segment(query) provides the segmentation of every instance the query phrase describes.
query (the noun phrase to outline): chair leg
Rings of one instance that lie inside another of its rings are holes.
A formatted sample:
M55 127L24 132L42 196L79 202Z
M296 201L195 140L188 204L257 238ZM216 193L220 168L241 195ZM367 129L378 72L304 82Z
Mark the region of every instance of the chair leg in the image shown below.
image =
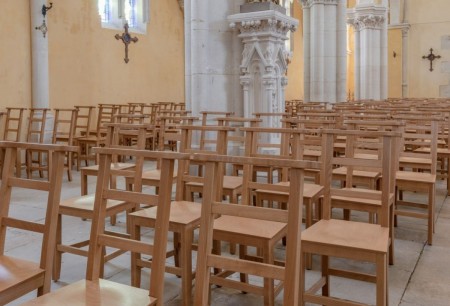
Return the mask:
M110 180L110 188L112 189L116 189L117 187L117 179L116 177L111 175ZM111 215L110 218L110 223L113 227L114 226L116 225L117 215Z
M325 279L325 284L322 288L322 295L325 296L329 296L330 292L330 287L329 266L329 257L324 255L322 255L322 277L326 278Z
M300 267L299 286L299 306L303 306L305 304L303 295L305 291L305 276L306 272L305 259L307 255L307 254L302 252L303 248L301 248L300 257Z
M137 261L141 259L141 254L132 252L131 257L131 285L135 287L140 287L141 283L141 273L142 267L137 264ZM133 218L129 218L130 220L130 225L131 229L130 238L136 240L140 240L140 227L139 225L135 225L133 221Z
M377 306L384 306L388 305L388 294L387 289L388 291L387 280L387 263L386 254L378 254L376 258L376 271L377 269L376 282L377 291L376 298L377 302L376 303Z
M183 232L181 234L181 260L182 264L181 268L182 268L181 272L183 305L187 306L191 305L192 285L192 252L193 230L192 228L188 228Z
M173 232L173 236L174 254L174 263L176 267L180 267L181 246L182 241L180 233L176 232Z
M243 245L239 245L239 256L241 259L246 257L245 256L247 255L247 246ZM240 281L244 283L248 283L248 275L244 273L240 273ZM245 292L243 291L243 293L247 293Z
M390 238L389 253L389 265L394 265L394 260L395 256L394 251L395 238L394 231L394 204L391 204L389 208L389 234Z
M429 188L429 192L428 199L429 197L428 210L428 245L432 245L433 240L434 226L434 218L435 190L435 186L434 184Z
M62 252L58 250L58 246L61 245L62 241L62 215L58 213L58 218L56 236L56 243L54 259L53 273L52 271L53 277L53 281L58 281L60 277L61 269L62 256Z
M264 278L264 306L273 306L274 304L275 297L274 292L274 279ZM263 251L263 262L269 264L273 264L274 260L273 253L273 248L271 244L267 243L264 248Z

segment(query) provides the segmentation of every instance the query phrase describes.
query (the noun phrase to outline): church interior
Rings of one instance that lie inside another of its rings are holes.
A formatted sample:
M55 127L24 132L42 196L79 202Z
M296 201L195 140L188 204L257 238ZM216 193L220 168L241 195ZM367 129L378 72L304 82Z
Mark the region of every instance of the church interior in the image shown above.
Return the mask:
M187 305L448 305L450 300L450 241L446 233L450 228L450 67L450 0L3 0L0 12L0 207L0 305Z

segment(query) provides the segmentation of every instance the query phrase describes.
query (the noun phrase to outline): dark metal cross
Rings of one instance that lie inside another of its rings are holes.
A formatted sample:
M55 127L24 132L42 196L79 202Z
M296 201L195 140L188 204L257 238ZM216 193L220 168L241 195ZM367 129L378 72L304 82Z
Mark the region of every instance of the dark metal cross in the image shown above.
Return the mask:
M423 59L428 59L430 62L430 71L431 71L435 70L433 68L433 61L436 59L440 59L441 57L442 56L433 54L433 50L431 47L430 52L431 53L427 56L422 56Z
M125 45L125 56L124 60L126 64L127 63L129 62L128 53L128 45L132 42L136 43L137 41L138 43L138 39L139 38L135 37L132 38L128 31L129 27L127 22L124 26L125 32L121 34L123 35L116 34L115 37L118 40L122 40Z

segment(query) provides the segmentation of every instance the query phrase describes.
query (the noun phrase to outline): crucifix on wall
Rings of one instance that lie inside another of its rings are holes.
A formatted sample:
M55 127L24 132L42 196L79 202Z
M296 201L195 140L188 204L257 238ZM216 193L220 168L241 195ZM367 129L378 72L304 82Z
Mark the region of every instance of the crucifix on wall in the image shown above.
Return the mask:
M430 62L430 69L428 70L432 71L434 70L433 67L433 61L436 59L440 59L441 57L442 56L433 54L433 48L430 48L430 54L426 56L422 56L423 59L428 59Z
M128 53L128 46L131 42L135 43L138 42L138 38L136 37L131 37L131 36L128 31L129 27L127 22L124 26L125 32L121 34L123 35L116 34L115 37L118 40L122 40L125 46L125 56L124 60L126 64L127 63L129 62Z

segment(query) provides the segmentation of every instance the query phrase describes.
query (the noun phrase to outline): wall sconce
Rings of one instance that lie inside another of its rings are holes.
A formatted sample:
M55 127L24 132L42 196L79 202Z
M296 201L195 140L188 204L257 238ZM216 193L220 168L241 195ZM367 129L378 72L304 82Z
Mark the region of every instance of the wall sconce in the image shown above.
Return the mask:
M47 12L48 11L53 7L53 3L51 2L50 1L50 6L43 5L41 11L41 12L43 16L43 22L39 27L35 27L36 30L40 30L43 34L44 39L45 38L48 31L48 29L46 25L45 19Z
M396 58L397 54L394 50L393 53L393 57Z

